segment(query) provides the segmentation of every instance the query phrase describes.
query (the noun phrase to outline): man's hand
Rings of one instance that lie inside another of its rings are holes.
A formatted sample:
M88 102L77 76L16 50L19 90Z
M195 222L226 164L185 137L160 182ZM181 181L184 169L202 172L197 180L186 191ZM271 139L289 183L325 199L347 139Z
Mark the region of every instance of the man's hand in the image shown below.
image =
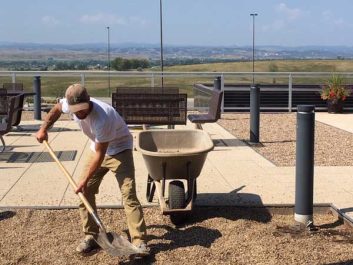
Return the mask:
M82 180L78 183L77 188L75 191L76 194L80 192L84 194L85 192L86 186L87 188L87 182L89 182L85 179L83 180Z
M48 134L46 130L42 128L38 130L36 134L36 138L40 144L41 143L45 140L48 140Z
M57 103L49 112L46 116L42 125L41 126L41 127L36 134L36 138L41 144L44 140L48 140L48 134L47 132L51 127L59 118L61 114L62 108L61 103Z
M101 143L96 142L95 145L95 153L92 160L90 161L90 165L87 172L85 173L85 177L79 181L77 188L75 191L76 193L81 192L85 195L85 189L87 188L87 184L96 171L101 165L106 153L107 147L108 149L109 142Z

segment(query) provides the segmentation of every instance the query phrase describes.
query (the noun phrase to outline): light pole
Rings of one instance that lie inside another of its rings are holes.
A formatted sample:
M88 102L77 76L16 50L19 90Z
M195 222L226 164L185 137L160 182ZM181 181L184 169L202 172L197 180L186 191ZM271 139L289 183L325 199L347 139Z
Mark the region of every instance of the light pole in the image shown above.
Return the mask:
M106 27L107 31L108 43L107 49L108 57L108 96L110 97L111 92L110 81L110 27L108 26Z
M162 24L163 19L162 12L162 0L160 0L160 55L161 73L161 83L162 89L164 88L163 73L163 22Z
M255 16L259 15L256 13L251 13L250 16L252 16L253 20L253 38L252 55L252 85L254 85L254 63L255 47Z

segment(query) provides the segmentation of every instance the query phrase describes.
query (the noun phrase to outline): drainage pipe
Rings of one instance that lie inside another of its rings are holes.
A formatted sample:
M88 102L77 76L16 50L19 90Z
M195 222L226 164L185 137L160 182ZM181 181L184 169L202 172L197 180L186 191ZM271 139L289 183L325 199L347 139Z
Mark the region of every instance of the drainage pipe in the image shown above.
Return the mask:
M295 195L295 221L308 226L313 223L313 199L314 155L314 143L315 113L315 107L312 105L299 105L297 106L296 149L296 172Z

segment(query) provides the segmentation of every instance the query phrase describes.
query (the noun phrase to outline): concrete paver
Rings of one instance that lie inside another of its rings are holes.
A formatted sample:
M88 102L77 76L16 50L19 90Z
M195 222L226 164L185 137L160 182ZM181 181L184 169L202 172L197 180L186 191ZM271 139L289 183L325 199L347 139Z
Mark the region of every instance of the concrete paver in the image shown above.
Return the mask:
M196 203L200 205L254 205L293 204L295 193L295 167L278 167L232 135L217 124L206 124L203 128L208 132L215 143L215 149L209 153L202 171L197 181L198 194ZM10 162L10 158L15 155L46 151L44 147L35 140L34 135L40 123L36 121L27 121L21 123L23 131L12 132L4 137L7 144L7 150L0 155L0 207L27 206L42 206L63 207L76 206L79 201L65 177L54 162L42 162L18 163ZM352 215L353 195L353 167L315 167L314 190L314 203L333 203L336 207L346 209L347 213ZM50 144L55 151L76 151L75 161L64 161L63 164L77 181L83 168L85 155L89 152L89 142L73 121L58 121L48 135ZM108 172L103 181L96 201L99 206L122 206L121 194L113 174ZM142 155L134 150L134 156L138 197L143 205L150 205L145 198L146 189L147 171ZM325 113L316 113L317 120L353 133L353 114L334 115ZM132 129L133 136L138 133L139 129ZM158 204L155 197L152 204ZM185 128L178 125L176 129ZM193 128L188 123L187 128Z

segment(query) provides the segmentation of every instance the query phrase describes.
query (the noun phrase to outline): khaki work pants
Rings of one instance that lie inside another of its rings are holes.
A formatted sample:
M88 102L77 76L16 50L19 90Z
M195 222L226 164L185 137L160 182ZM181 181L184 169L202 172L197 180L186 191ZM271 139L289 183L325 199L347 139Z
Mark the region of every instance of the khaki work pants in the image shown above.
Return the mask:
M141 206L136 194L135 173L132 150L127 150L112 156L106 155L100 168L99 168L88 182L85 192L85 196L96 213L96 203L95 196L99 191L99 187L104 176L110 169L115 175L122 194L123 202L124 207L127 219L127 223L132 243L136 245L144 241L146 236L146 227ZM85 207L82 202L79 206L80 213L83 225L83 230L85 234L95 235L99 233L99 228ZM85 165L84 170L88 170L90 162L94 155L93 151L89 156ZM83 173L80 177L83 178Z

